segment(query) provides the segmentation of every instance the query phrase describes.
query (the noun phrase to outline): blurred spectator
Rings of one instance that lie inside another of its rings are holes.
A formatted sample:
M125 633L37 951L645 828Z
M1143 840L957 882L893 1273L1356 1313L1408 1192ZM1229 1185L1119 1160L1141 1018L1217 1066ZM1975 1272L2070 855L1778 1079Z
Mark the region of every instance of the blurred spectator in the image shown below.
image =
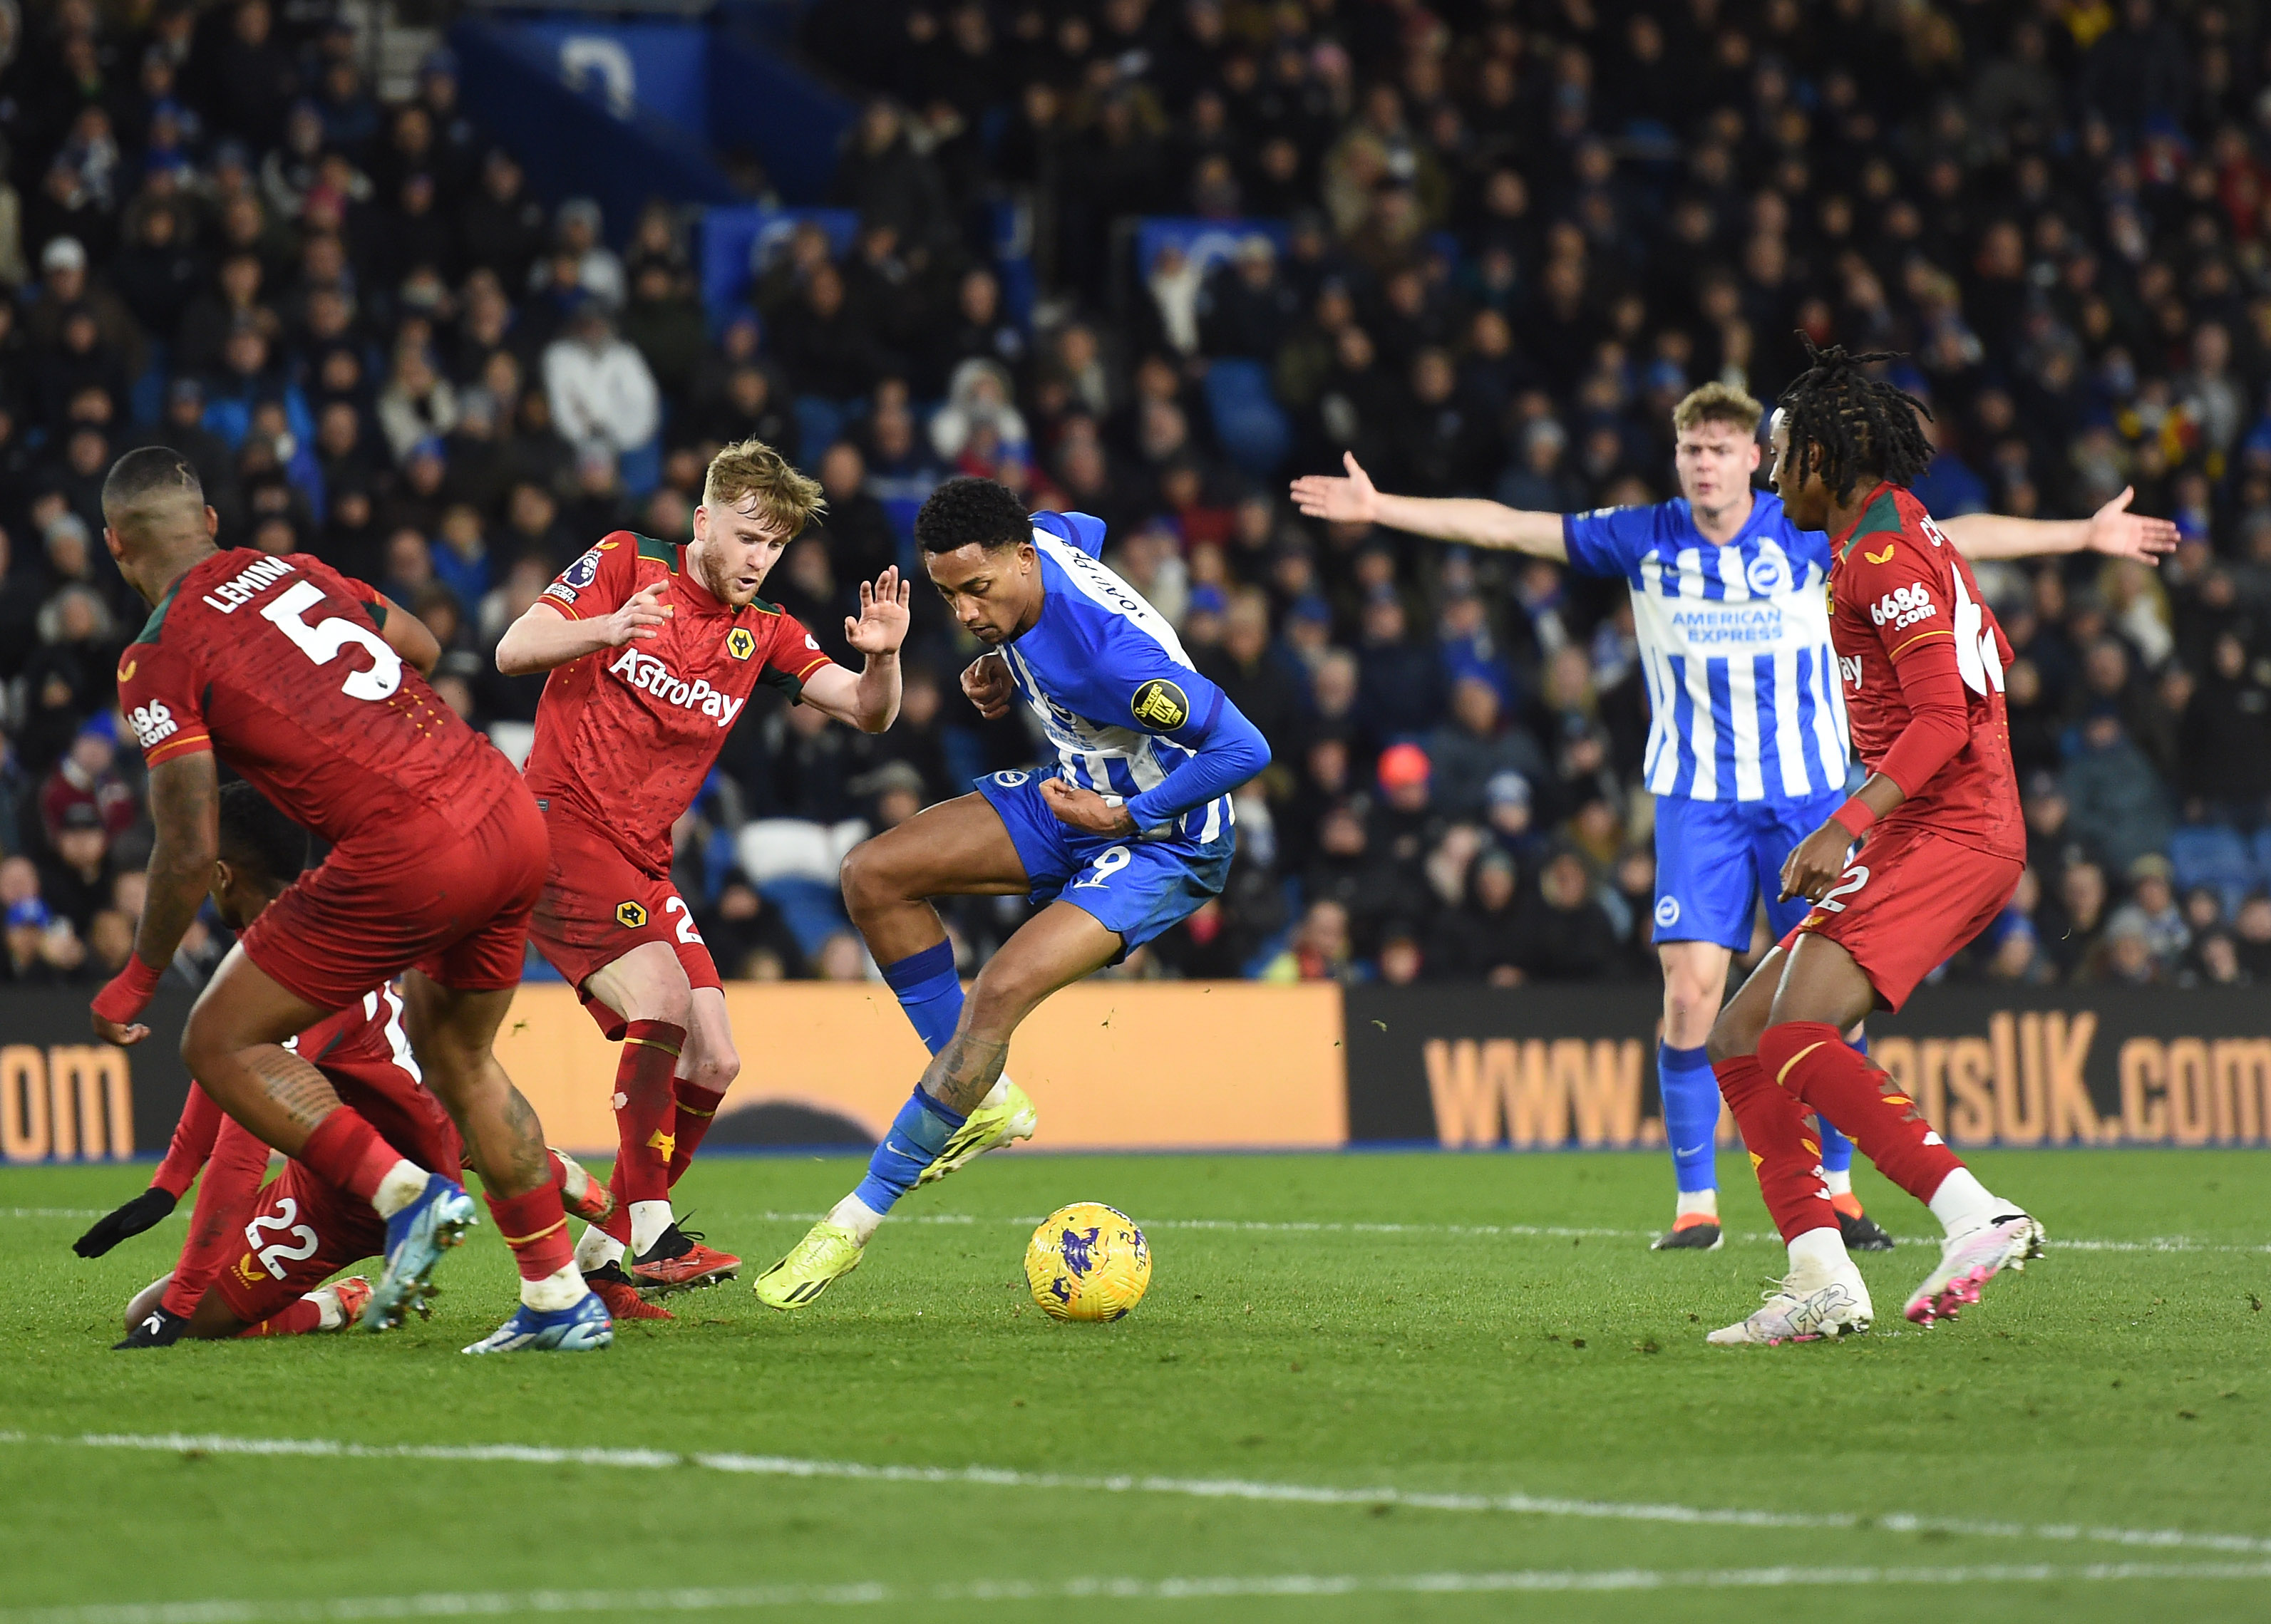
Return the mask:
M659 397L654 376L636 347L615 335L605 301L594 296L577 304L563 336L545 348L541 367L554 428L579 449L598 449L616 456L644 447L655 438L659 424Z

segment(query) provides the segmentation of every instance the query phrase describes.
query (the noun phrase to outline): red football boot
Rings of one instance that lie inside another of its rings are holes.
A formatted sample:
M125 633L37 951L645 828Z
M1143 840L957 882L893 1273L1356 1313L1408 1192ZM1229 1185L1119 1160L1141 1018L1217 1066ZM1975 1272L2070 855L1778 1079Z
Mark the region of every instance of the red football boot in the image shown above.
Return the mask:
M736 1276L741 1259L706 1247L701 1232L687 1230L673 1222L645 1253L630 1264L629 1275L640 1289L656 1296L676 1291L714 1286Z
M641 1298L637 1287L618 1264L610 1264L600 1269L585 1273L585 1283L599 1299L615 1321L675 1319L674 1314Z
M567 1215L596 1227L604 1227L616 1211L616 1200L607 1184L593 1178L580 1163L562 1151L548 1147L562 1174L561 1190L562 1205Z

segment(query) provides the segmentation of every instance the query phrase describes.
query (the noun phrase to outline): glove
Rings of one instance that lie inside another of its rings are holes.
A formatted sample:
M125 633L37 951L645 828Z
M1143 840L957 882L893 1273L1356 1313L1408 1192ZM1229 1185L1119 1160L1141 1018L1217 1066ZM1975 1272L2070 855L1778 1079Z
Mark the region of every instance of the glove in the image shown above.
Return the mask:
M174 1313L160 1304L123 1340L113 1346L113 1351L172 1346L182 1337L190 1324L189 1316Z
M82 1257L92 1258L103 1256L125 1239L152 1228L175 1211L177 1198L168 1190L154 1185L99 1220L73 1243L73 1250Z

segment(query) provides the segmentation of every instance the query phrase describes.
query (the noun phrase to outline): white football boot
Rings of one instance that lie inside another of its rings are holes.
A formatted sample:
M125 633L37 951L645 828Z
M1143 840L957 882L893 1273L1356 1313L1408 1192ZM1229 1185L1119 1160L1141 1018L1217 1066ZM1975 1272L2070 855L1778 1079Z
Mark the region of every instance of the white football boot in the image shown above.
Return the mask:
M1867 1287L1858 1269L1849 1260L1837 1268L1796 1268L1764 1294L1764 1306L1740 1323L1708 1333L1707 1341L1716 1346L1775 1345L1792 1341L1809 1341L1867 1332L1873 1322L1873 1309Z
M1956 1318L1962 1307L1977 1303L1985 1282L2005 1268L2022 1272L2027 1260L2041 1257L2044 1233L2039 1222L2022 1211L2014 1209L1999 1213L1980 1226L1948 1236L1944 1242L1940 1261L1910 1296L1903 1309L1906 1319L1926 1329L1940 1320Z

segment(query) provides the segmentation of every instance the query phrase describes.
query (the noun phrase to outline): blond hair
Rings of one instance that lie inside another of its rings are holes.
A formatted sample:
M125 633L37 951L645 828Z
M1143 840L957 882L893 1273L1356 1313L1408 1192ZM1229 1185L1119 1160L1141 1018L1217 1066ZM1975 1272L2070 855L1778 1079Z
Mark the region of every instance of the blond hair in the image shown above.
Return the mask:
M792 538L826 508L820 482L800 472L774 449L755 438L724 446L710 462L704 484L703 506L741 510L753 496L756 501L754 515Z
M1672 414L1675 433L1684 433L1708 422L1723 422L1737 426L1746 434L1754 435L1764 412L1763 404L1739 388L1713 380L1691 391L1678 403Z

